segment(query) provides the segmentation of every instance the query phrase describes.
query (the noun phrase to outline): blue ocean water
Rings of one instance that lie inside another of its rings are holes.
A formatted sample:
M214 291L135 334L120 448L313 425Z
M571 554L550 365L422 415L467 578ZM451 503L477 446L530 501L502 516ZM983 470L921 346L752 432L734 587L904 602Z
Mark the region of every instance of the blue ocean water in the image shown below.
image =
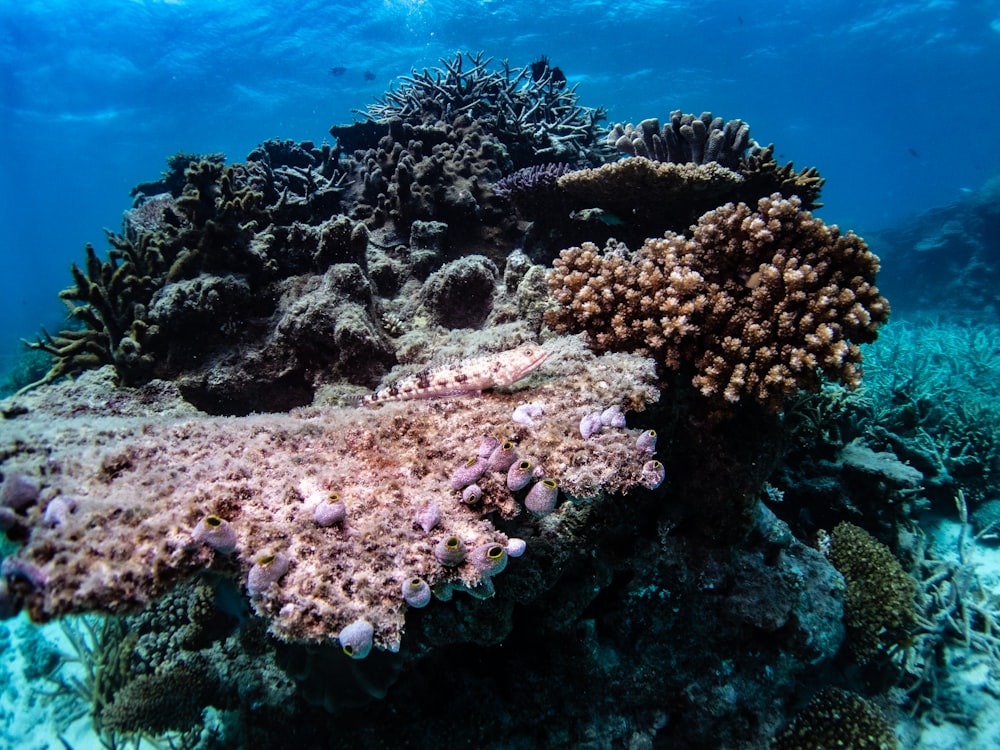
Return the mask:
M407 0L341 2L125 1L61 2L45 1L0 3L0 134L4 147L0 178L0 258L0 354L8 356L42 324L58 329L64 311L53 295L68 282L67 264L80 258L85 241L104 249L103 227L118 230L131 186L158 177L167 156L179 150L198 153L221 151L236 162L266 138L323 141L330 125L351 121L351 110L370 103L396 77L460 50L478 50L521 66L545 53L579 86L581 104L607 107L611 123L666 116L675 109L744 119L760 143L776 143L779 159L817 167L825 178L823 219L865 233L960 196L1000 170L1000 150L989 147L987 128L1000 117L1000 99L993 79L1000 68L1000 1L895 2L842 0L803 3L651 0L642 3Z

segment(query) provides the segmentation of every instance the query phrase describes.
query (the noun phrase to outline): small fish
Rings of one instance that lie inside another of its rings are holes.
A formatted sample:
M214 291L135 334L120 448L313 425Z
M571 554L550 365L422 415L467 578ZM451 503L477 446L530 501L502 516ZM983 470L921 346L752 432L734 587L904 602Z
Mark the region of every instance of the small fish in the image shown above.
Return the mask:
M616 226L623 225L624 221L619 217L600 208L589 208L570 212L570 218L575 220L587 222L599 222L609 226Z
M737 16L739 24L742 25L744 25L744 21L742 17L743 16Z
M909 147L908 152L912 157L917 158L920 156L916 149Z
M375 73L366 70L363 75L365 81L374 81L376 77Z
M529 344L510 350L434 368L400 380L363 398L362 404L372 404L384 402L458 396L477 396L482 390L510 385L523 378L539 367L550 354L542 347Z
M344 67L339 66L335 67L331 67L328 71L331 76L337 77L341 76L348 70Z

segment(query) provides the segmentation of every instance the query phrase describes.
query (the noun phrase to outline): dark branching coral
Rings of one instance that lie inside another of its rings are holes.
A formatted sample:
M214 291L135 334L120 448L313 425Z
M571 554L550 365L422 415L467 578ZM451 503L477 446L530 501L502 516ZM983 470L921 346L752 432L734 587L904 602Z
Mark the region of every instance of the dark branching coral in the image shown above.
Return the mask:
M161 179L157 181L137 184L129 194L140 201L144 198L149 198L162 194L168 194L176 198L180 196L186 183L186 178L185 174L188 168L201 161L208 161L222 165L225 161L225 155L219 152L203 155L184 152L177 152L166 159L168 168L161 173Z
M562 213L564 209L562 191L558 186L558 182L561 177L572 172L572 167L563 163L548 163L519 169L493 184L494 193L510 202L522 216L531 220L543 220L554 213Z
M822 206L817 200L823 183L816 168L805 168L796 173L791 162L779 167L774 158L774 145L762 147L751 138L749 124L738 119L725 122L708 111L696 116L675 110L671 114L669 123L660 128L659 119L651 118L640 122L638 126L615 124L605 139L622 153L659 162L705 164L715 162L742 175L746 181L732 199L753 202L777 191L787 199L796 194L808 211Z
M634 351L656 356L667 369L693 372L691 383L722 412L746 397L776 411L799 389L817 390L825 377L853 387L859 384L861 353L857 344L872 341L888 314L888 304L873 284L879 261L853 232L844 235L801 209L798 199L785 200L776 194L760 201L755 211L745 204L727 205L703 215L688 238L671 232L633 252L621 244L610 244L603 251L591 243L563 250L548 280L558 306L548 312L547 321L557 332L586 332L595 351Z
M892 727L883 712L871 702L854 693L835 688L824 688L812 700L775 739L771 750L831 750L838 748L881 750L896 750L898 743Z
M916 622L916 582L903 568L887 547L875 539L866 531L848 522L840 522L823 542L828 548L828 555L834 566L844 576L847 586L845 597L845 621L848 631L848 643L855 658L861 664L885 653L886 649L906 637Z
M757 145L750 136L750 126L738 118L725 123L721 117L713 117L712 112L703 112L699 117L676 110L671 113L670 122L661 128L658 118L643 120L638 126L615 124L606 137L608 143L624 153L662 162L703 164L715 162L732 169L737 168L746 150Z
M474 55L457 53L454 59L442 58L440 67L400 77L398 88L393 88L358 114L366 118L365 122L331 128L331 132L345 148L352 149L372 145L371 138L384 136L384 129L372 127L372 123L383 125L395 119L416 126L427 126L439 121L450 122L460 115L482 123L486 130L504 144L516 168L553 161L582 161L593 163L593 155L605 152L598 139L603 130L598 124L607 115L602 108L593 109L579 105L575 86L568 87L552 73L556 68L549 68L538 78L533 77L531 67L513 68L504 60L499 71L488 69L493 58L485 58L481 52Z
M186 729L200 719L206 695L210 692L204 673L185 667L178 667L160 673L141 675L126 684L103 710L101 720L106 730L126 734L142 732L161 734L171 730Z
M184 154L173 157L163 182L140 186L138 204L126 214L121 235L108 233L110 248L104 260L88 245L84 267L72 266L74 285L60 293L77 325L54 336L44 332L30 347L54 355L50 371L31 387L81 370L112 364L123 384L134 385L155 377L170 377L212 364L208 354L239 344L239 330L248 318L267 319L281 295L270 287L290 275L321 272L334 263L365 264L368 236L365 227L337 213L347 172L340 171L336 153L328 145L318 149L307 143L268 141L256 149L245 162L226 166L219 155L199 160ZM279 353L294 368L300 364L294 350ZM184 183L178 189L174 173L185 163ZM163 187L171 191L146 198L145 190Z

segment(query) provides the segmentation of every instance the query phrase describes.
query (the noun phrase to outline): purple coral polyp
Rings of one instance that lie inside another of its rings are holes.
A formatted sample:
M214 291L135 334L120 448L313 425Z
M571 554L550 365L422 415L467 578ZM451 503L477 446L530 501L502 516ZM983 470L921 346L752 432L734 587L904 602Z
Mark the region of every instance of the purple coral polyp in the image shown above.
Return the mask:
M546 515L554 510L558 499L558 481L547 477L533 485L525 498L525 507L532 513L536 515Z
M477 455L471 458L452 475L450 482L451 489L460 490L478 481L486 471L489 464L487 459Z
M463 490L462 497L463 504L468 505L473 505L477 504L482 500L483 492L481 488L478 484L473 484L468 486Z
M522 460L510 467L507 473L507 486L509 490L514 491L520 490L527 486L533 477L533 468L531 462L527 460Z
M513 558L517 558L522 556L526 550L526 541L520 538L509 538L506 547L508 557Z
M290 559L281 552L261 556L250 569L247 579L247 589L249 594L253 596L263 593L272 585L278 581L288 572L290 565Z
M461 565L465 561L467 554L465 545L459 537L455 536L450 536L440 541L436 546L434 552L436 559L443 565L449 567L456 567Z
M329 527L343 523L346 519L347 513L346 505L336 492L316 505L314 512L314 519L317 524L322 527Z
M231 554L237 547L237 537L234 529L229 522L215 515L208 515L201 520L192 532L193 539L208 546L222 554Z
M657 460L650 460L643 465L641 475L641 484L651 490L659 487L665 479L665 469L662 463Z
M656 450L657 438L657 434L655 430L649 429L640 434L636 441L636 448L641 453L653 454Z
M432 593L428 584L421 577L412 577L403 582L401 587L403 599L410 607L417 608L423 608L430 602Z
M373 644L374 628L371 623L362 619L358 619L346 626L340 631L338 639L344 653L352 659L363 659L370 653Z
M600 415L601 422L603 426L618 428L624 427L626 423L626 418L619 405L614 405L604 410Z
M508 559L508 553L503 545L496 543L485 543L473 549L470 560L473 566L483 575L490 576L498 574L505 569Z
M0 505L11 509L15 511L19 511L36 502L40 492L38 484L29 478L19 473L11 473L6 476L0 488Z
M431 531L440 522L440 511L437 504L433 501L428 501L419 509L415 515L414 522L425 532Z
M584 439L588 439L599 432L602 428L603 424L600 412L594 412L586 415L580 420L579 429L580 434Z
M518 459L518 454L516 446L512 441L505 441L496 448L490 457L488 466L490 471L499 472L506 472Z

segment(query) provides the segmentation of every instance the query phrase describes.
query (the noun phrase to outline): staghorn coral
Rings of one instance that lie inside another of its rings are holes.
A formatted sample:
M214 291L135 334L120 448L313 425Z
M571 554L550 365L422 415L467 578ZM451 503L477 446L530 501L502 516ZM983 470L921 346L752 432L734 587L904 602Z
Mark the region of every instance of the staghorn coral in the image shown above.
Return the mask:
M601 250L591 243L563 250L548 278L557 305L546 314L546 321L558 332L585 331L595 351L633 351L656 356L666 369L692 373L691 382L721 414L746 397L776 412L797 390L817 390L825 378L854 387L859 383L861 354L858 344L872 341L888 314L888 304L873 284L879 261L853 232L845 235L802 210L798 199L784 200L777 194L759 201L755 211L745 204L723 206L702 216L688 238L671 232L633 252L618 242Z
M879 542L863 529L846 521L838 524L828 536L821 537L820 542L834 566L844 576L847 586L844 605L849 647L857 662L866 663L885 653L890 646L903 640L916 623L916 582L902 567L886 546Z
M882 750L896 750L899 745L892 727L882 710L868 700L854 693L836 688L823 688L776 738L771 746L771 750L832 750L839 748Z
M568 87L548 72L535 79L529 66L514 69L504 60L499 71L488 69L493 58L458 52L453 59L441 58L442 67L402 76L398 88L392 88L363 111L355 111L366 121L346 126L334 126L330 131L346 148L355 149L385 133L383 128L373 127L397 120L410 125L423 126L464 116L483 123L487 130L501 142L509 153L515 169L551 161L587 161L604 152L598 138L604 130L597 124L607 116L602 108L590 108L579 105L575 86Z

